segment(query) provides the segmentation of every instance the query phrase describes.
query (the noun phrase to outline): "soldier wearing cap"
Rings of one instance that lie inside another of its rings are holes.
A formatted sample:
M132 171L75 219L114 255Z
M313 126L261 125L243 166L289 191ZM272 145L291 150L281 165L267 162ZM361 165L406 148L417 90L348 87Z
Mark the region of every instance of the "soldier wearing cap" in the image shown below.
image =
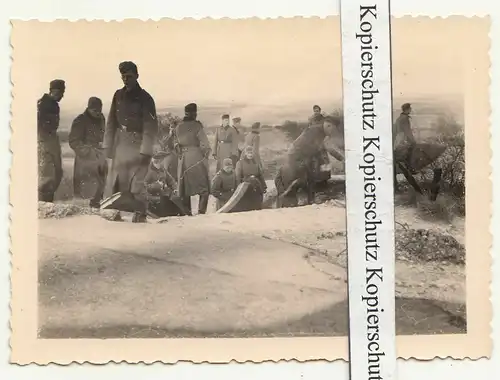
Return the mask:
M404 103L401 108L401 114L396 120L393 126L393 139L394 161L399 162L408 167L408 163L412 150L412 148L416 143L411 126L411 116L410 116L412 109L410 103ZM394 165L394 183L396 190L398 186L396 176L396 165ZM411 167L407 169L411 171Z
M207 209L210 190L210 184L208 168L208 158L211 151L209 142L203 126L201 122L197 120L197 106L194 102L185 106L185 116L182 122L176 126L174 137L174 146L179 155L178 174L178 182L179 194L183 201L186 210L191 214L191 196L199 195L198 214L205 214Z
M129 192L138 200L133 222L146 222L146 200L142 198L145 177L153 152L153 144L158 132L158 124L155 103L150 94L139 85L138 80L139 76L137 66L132 62L126 61L119 64L119 69L124 87L116 91L113 97L105 130L103 145L107 157L112 159L112 163L106 186L106 197L118 192Z
M244 151L247 146L252 146L253 150L254 158L259 165L262 165L260 155L260 132L261 122L254 122L251 128L251 131L247 133L244 140L243 151L240 156L240 158L244 158Z
M160 151L153 155L152 160L144 180L146 195L148 202L148 210L158 217L162 217L180 215L184 215L185 211L181 202L178 196L178 187L176 178L170 173L165 163L165 159L168 157L169 153L164 151ZM174 207L171 206L174 202Z
M49 92L44 94L37 102L37 126L38 148L38 197L39 201L54 202L54 195L60 184L63 174L60 141L57 132L60 120L60 110L59 103L63 97L65 92L65 81L60 79L56 79L50 82Z
M312 125L304 130L301 134L292 144L287 153L284 165L281 167L275 180L276 186L279 194L284 192L295 180L299 180L299 187L307 189L308 195L308 199L311 203L313 195L313 182L312 161L322 150L326 150L335 158L342 161L344 160L343 154L336 149L331 144L325 145L325 140L334 134L340 123L340 119L334 117L328 116L323 118L323 125Z
M90 199L90 207L99 208L99 202L102 200L107 172L107 164L105 156L101 148L104 134L105 124L105 118L102 113L102 100L96 97L89 98L87 107L85 111L74 119L71 128L69 136L69 144L75 153L73 184L75 197L85 199Z
M222 167L222 163L225 158L231 158L234 167L239 158L238 153L238 144L239 138L238 131L230 126L229 116L229 114L222 115L222 124L217 129L215 134L215 138L213 150L213 157L217 160L217 164L216 171L219 171Z
M216 198L216 210L220 209L231 197L236 189L237 186L236 177L232 160L229 158L223 159L223 166L221 170L217 172L212 181L211 191L212 195Z

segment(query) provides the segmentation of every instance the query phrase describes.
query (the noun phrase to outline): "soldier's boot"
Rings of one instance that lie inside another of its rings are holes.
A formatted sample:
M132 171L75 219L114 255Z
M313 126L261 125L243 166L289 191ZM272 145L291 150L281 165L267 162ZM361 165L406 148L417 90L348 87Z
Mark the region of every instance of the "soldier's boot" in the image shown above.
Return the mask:
M191 197L185 197L183 198L182 199L182 204L183 202L185 212L187 216L192 216L191 199Z
M147 221L147 214L141 211L137 211L139 212L135 212L132 219L132 223L146 223Z
M43 191L39 191L38 196L38 200L44 202L48 202L53 203L54 199L54 193L52 192Z
M201 193L199 197L198 214L205 214L207 210L208 205L209 195L208 193L203 193L202 195Z

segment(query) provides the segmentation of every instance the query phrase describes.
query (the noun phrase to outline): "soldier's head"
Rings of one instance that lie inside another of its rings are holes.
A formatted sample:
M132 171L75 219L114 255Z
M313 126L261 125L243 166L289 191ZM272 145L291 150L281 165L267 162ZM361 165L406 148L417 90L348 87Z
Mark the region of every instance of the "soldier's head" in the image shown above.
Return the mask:
M159 151L161 152L157 152L152 158L152 162L151 160L153 166L158 169L162 169L164 166L164 162L167 155L167 153L163 151Z
M228 114L224 114L223 116L222 114L222 126L226 127L230 126L229 125L230 116Z
M410 115L408 114L410 114L412 110L411 105L410 103L404 103L401 108L402 109L402 113Z
M197 104L195 103L190 103L185 106L185 117L189 119L196 120L197 116Z
M248 146L245 148L244 155L245 153L245 158L252 160L254 157L254 150L253 146Z
M256 122L254 124L253 122L251 129L253 134L254 133L259 133L260 131L261 124L260 122Z
M321 107L318 105L314 105L313 108L313 114L316 115L320 115L321 113Z
M90 115L95 118L100 118L102 115L102 107L103 107L101 99L97 97L90 97L88 101L88 103L87 110Z
M232 173L234 169L233 166L232 160L229 158L225 158L223 161L222 170L227 173Z
M236 117L232 119L233 123L233 126L238 127L239 127L241 123L241 119L240 117Z
M130 61L124 61L119 64L119 69L124 86L129 90L134 88L137 86L139 77L137 65Z
M58 102L63 98L65 91L65 81L60 79L55 79L50 82L49 95L51 98Z

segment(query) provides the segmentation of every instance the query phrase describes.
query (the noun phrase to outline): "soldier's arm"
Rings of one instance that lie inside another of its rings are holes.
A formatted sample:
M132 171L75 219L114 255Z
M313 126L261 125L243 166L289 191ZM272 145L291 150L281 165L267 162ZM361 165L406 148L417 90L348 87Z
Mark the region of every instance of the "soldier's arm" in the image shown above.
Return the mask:
M177 182L171 174L167 171L166 172L166 184L171 190L175 190L177 187Z
M42 98L38 101L37 106L37 115L39 127L45 132L51 132L57 129L59 121L59 115L53 112L52 105L50 104Z
M158 133L158 122L155 103L152 97L148 94L144 92L143 111L143 133L141 147L139 152L143 155L152 156L153 152L153 145Z
M221 196L222 194L222 180L220 176L221 175L216 174L213 179L212 182L211 191L212 189L212 195L217 198Z
M157 180L156 174L152 172L152 171L148 169L148 171L144 179L144 183L147 193L148 193L152 195L159 195L161 191L161 185Z
M118 121L116 115L116 99L118 91L114 94L110 108L107 122L105 125L103 140L103 148L105 152L107 158L112 158L113 149L115 140L116 132L118 128Z
M236 180L237 184L240 184L243 180L243 173L241 163L241 161L238 161L236 164L235 170Z
M264 178L264 174L261 165L257 165L258 167L258 178L262 185L262 188L265 192L267 189L267 184Z
M77 156L84 157L88 156L90 152L91 148L84 144L84 130L85 126L83 118L79 116L75 118L72 124L69 135L69 144L72 150L73 149Z
M344 156L341 152L336 149L332 147L327 146L326 149L328 153L336 159L340 161L344 161L345 160Z
M209 156L211 151L210 146L210 142L209 144L208 138L203 127L201 123L200 122L200 127L197 136L199 140L200 144L200 148L202 151L205 157Z
M102 144L103 140L105 131L106 119L104 115L102 115L101 120L101 122L99 126L99 140L102 146Z
M216 155L218 150L219 138L219 128L217 128L215 133L215 137L213 151L212 151L214 155Z

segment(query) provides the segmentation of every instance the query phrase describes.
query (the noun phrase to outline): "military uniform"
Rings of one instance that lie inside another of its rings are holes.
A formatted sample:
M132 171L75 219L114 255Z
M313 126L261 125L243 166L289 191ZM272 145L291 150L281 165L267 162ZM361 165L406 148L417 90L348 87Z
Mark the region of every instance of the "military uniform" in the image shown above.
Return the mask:
M208 167L208 157L210 153L209 142L201 122L193 118L186 116L180 124L176 126L175 135L175 145L179 155L178 172L178 185L179 193L183 200L186 209L191 210L191 196L200 195L199 206L199 213L203 214L206 212L210 190L210 185Z
M236 175L235 172L228 173L221 169L214 177L212 181L211 191L213 196L216 198L216 210L220 209L231 197L236 189L237 185Z
M222 167L222 163L225 158L231 158L234 167L239 159L238 152L238 143L240 138L238 132L234 127L228 126L221 126L216 129L214 148L213 151L216 156L217 161L217 165L216 170L219 171Z
M151 95L138 85L130 91L125 87L116 91L113 97L104 136L103 145L107 157L113 159L111 168L107 181L105 195L109 196L117 192L130 192L144 204L144 208L137 212L145 212L146 202L140 198L143 193L144 180L150 162L143 158L153 155L153 144L158 132L158 124L155 103Z
M107 171L107 165L104 153L101 148L104 134L105 124L105 120L104 115L98 118L94 117L87 110L74 119L72 124L69 136L69 145L75 151L74 172L73 176L74 196L86 199L91 199L91 205L97 208L103 196Z
M237 164L235 170L237 183L248 182L252 186L249 198L249 209L256 210L262 209L263 195L267 188L267 187L260 164L254 159L242 158Z
M37 104L38 159L38 197L39 201L54 202L54 195L61 182L63 174L60 141L57 132L60 120L60 108L58 102L52 98L49 94L44 94Z

